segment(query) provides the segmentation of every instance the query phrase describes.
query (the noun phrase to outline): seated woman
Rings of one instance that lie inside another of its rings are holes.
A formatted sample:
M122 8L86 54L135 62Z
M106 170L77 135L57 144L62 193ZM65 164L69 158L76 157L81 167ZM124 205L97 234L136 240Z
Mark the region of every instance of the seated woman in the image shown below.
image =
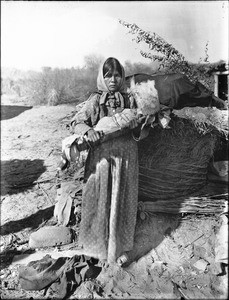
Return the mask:
M79 244L82 245L83 253L109 263L117 262L119 258L133 248L134 236L137 212L138 192L138 150L136 141L133 139L131 130L126 132L126 134L101 142L101 131L96 131L95 128L99 121L105 117L111 117L118 113L122 112L126 109L135 109L136 105L126 92L124 69L117 59L113 58L108 58L99 71L97 82L98 91L92 94L82 109L76 114L71 123L75 133L86 138L90 146L85 166L85 170L84 179L85 183L82 198L82 213L79 237ZM138 125L137 116L130 119L126 119L129 128L134 130Z

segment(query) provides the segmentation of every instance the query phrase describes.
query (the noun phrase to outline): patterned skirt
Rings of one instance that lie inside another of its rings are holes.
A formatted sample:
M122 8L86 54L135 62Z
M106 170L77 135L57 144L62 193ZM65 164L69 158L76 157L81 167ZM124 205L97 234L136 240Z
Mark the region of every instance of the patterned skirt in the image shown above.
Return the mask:
M102 260L105 259L110 263L115 261L123 252L130 251L133 247L137 211L138 195L138 150L136 141L129 134L102 143L98 146L90 150L87 160L85 170L85 175L86 181L83 192L81 224L80 225L79 243L83 248L83 254L94 257Z

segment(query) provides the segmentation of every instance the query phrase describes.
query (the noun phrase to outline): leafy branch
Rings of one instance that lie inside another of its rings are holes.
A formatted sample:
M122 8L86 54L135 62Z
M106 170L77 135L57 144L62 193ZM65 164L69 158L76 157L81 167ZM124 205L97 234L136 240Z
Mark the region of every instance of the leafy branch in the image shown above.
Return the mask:
M140 49L140 54L144 57L159 62L159 70L162 69L166 70L166 73L170 73L172 72L185 74L193 84L200 80L205 87L209 89L209 85L206 80L206 76L203 71L195 68L186 61L184 56L176 49L170 44L157 34L153 32L153 33L145 31L140 28L135 24L131 24L125 21L119 20L120 24L129 29L129 33L135 35L134 41L137 43L143 42L147 44L150 51L153 51L162 55L157 55L150 52L145 52Z

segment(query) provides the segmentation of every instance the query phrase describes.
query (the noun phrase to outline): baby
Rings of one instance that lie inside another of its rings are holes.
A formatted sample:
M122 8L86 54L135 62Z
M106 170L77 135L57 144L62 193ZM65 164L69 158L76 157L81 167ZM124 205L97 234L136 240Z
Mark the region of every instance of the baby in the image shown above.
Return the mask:
M136 118L137 118L138 114L137 109L124 109L123 111L114 115L110 117L106 117L106 116L99 120L97 124L94 128L94 130L99 131L101 131L106 135L110 133L112 133L125 128L128 128L129 126L130 121Z
M156 115L154 114L160 110L160 104L158 98L158 93L155 87L155 80L148 81L132 86L129 90L130 97L132 97L136 100L137 108L135 109L125 109L120 113L115 114L111 117L103 117L97 124L94 129L95 130L104 132L104 134L108 134L119 130L124 128L128 128L130 121L141 116L145 116Z

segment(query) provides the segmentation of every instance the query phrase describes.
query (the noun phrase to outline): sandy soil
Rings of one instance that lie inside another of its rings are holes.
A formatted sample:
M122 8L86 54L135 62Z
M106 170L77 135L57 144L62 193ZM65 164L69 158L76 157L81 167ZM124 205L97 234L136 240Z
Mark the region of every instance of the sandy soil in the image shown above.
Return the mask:
M13 263L14 257L28 252L28 242L30 234L42 226L55 224L53 213L57 189L56 168L59 162L62 139L69 134L67 123L76 109L74 104L51 107L30 107L21 101L3 98L1 110L1 261L2 299L51 299L57 296L43 291L26 291L21 289L18 279L18 268L21 263ZM123 268L112 266L103 269L95 280L83 282L69 298L74 299L109 299L227 299L227 265L220 265L215 259L216 236L221 224L220 216L176 215L169 215L159 213L148 215L146 219L142 221L138 216L134 248L130 256L130 264ZM64 249L48 248L50 254ZM198 265L199 260L206 263L205 267Z

